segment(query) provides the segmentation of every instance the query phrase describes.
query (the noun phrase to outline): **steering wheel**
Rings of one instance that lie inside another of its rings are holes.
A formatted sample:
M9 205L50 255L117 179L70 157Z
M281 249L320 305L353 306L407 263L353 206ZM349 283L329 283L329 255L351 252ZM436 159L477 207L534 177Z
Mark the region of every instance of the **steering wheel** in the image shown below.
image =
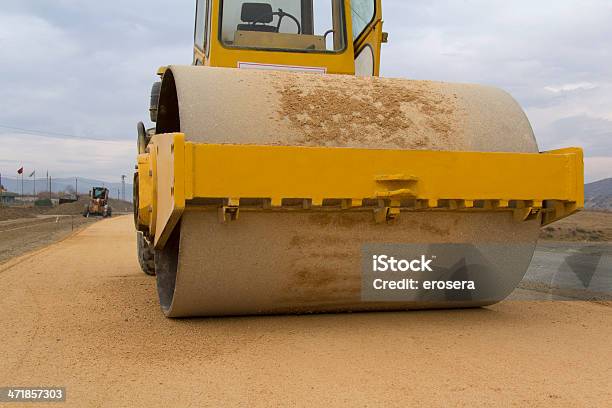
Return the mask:
M297 34L302 34L301 24L297 18L289 13L284 12L280 7L277 12L269 12L264 14L259 17L254 21L249 24L255 25L263 20L268 17L273 16L271 17L278 16L279 18L276 28L276 32L278 33L284 17L288 17L296 23L298 31Z

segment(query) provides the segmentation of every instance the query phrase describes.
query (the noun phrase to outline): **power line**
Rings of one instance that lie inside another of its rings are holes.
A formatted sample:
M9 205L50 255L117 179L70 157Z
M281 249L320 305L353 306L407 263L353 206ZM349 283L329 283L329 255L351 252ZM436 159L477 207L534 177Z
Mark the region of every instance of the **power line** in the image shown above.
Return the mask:
M35 134L39 134L53 136L60 136L78 138L85 138L83 137L70 134L54 132L29 129L0 124L0 128L2 128L19 131L22 132L26 132Z
M125 140L111 140L92 137L84 136L80 136L71 134L55 132L29 129L19 127L11 126L0 124L0 128L11 130L15 132L15 133L46 137L61 137L73 139L84 140L89 140L93 141L111 143L122 142Z

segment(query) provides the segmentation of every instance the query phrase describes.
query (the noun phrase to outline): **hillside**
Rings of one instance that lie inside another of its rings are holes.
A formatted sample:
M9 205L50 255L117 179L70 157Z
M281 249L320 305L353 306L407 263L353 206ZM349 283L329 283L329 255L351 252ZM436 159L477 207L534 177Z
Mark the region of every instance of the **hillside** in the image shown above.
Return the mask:
M612 178L609 178L585 185L585 205L588 209L612 211Z
M612 242L612 212L590 211L583 211L569 217L547 226L542 229L541 239L545 240L560 241L591 242Z

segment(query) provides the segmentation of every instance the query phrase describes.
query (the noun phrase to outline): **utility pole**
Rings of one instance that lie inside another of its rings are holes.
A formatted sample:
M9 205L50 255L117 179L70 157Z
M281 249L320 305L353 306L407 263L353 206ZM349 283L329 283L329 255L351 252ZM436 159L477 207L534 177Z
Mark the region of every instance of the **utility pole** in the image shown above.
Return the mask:
M120 189L118 189L117 194L117 200L120 200Z
M122 200L125 201L125 182L127 177L126 175L122 175L121 177L122 181Z
M75 195L78 200L78 177L75 177Z

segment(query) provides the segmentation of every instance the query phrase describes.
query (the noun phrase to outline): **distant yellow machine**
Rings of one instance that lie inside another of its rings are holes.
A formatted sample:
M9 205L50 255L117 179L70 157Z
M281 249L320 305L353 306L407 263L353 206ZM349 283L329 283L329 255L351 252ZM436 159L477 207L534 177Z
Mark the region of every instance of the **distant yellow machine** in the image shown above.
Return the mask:
M138 169L135 175L135 212L139 258L144 271L157 277L161 308L168 317L327 312L483 306L503 300L520 282L532 257L540 226L568 216L583 207L583 173L582 150L575 148L540 153L529 122L520 107L507 93L494 88L474 85L378 78L382 45L385 41L381 0L293 0L273 1L203 0L197 1L193 67L169 65L158 70L163 82L154 84L151 99L151 117L157 127L147 130L139 123ZM362 297L361 267L365 245L433 245L460 265L464 255L444 248L477 248L489 266L462 266L461 276L476 276L476 284L487 282L487 291L452 298L418 294L415 301L372 303ZM501 274L495 267L493 244L502 247L509 270Z
M85 206L83 213L84 217L94 216L111 217L112 215L112 208L109 203L109 190L104 187L94 187L89 194L89 202Z

